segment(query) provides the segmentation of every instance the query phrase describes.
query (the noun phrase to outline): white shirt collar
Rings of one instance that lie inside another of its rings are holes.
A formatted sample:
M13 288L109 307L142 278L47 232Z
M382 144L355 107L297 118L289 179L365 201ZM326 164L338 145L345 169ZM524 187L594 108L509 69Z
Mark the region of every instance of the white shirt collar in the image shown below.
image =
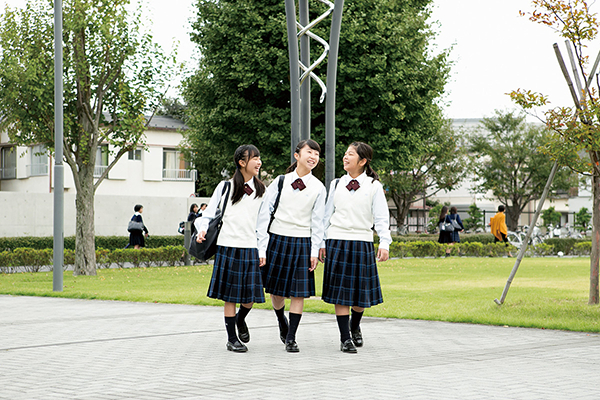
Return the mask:
M363 171L363 173L359 175L356 179L358 181L359 185L362 185L365 180L366 180L367 176L365 171ZM348 174L347 174L343 177L345 183L350 182L353 178Z
M304 176L303 177L299 177L295 169L290 173L291 182L293 182L297 179L300 178L303 182L306 185L310 180L313 175L312 176L312 172L310 172Z
M255 188L254 181L253 176L251 179L244 183L247 184L254 190Z

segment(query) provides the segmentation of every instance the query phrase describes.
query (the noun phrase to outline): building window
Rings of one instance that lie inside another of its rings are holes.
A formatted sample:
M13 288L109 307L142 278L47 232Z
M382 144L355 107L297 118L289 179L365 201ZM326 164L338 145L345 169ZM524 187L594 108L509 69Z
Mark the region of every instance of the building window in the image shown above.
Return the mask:
M3 147L1 150L1 179L16 179L16 147Z
M46 146L42 145L37 145L30 148L30 163L27 167L27 176L41 176L48 175L48 162L49 158Z
M194 181L196 176L196 170L190 170L190 166L189 162L185 160L182 153L173 149L163 149L163 180L186 181Z
M141 148L137 148L133 150L130 150L128 153L128 159L131 160L141 161L142 157L142 150Z
M94 178L99 178L106 170L108 166L108 145L102 145L97 148L95 164L94 173Z

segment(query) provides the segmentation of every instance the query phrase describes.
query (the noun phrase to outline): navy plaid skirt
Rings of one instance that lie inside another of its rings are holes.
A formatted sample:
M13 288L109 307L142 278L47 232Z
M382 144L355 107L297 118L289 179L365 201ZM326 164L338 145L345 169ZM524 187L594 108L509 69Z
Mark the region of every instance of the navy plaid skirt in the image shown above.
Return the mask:
M259 264L258 250L255 248L238 248L218 246L214 264L212 277L208 291L208 297L234 303L264 303L265 299L263 290Z
M307 237L292 237L270 234L270 238L267 250L267 260L266 264L262 269L262 274L264 286L266 292L274 295L286 297L302 297L306 298L315 295L315 289L314 272L309 272L311 249L311 239Z
M377 269L374 246L372 242L328 239L326 243L326 255L323 280L322 300L328 303L349 306L355 306L367 308L382 303L383 299Z

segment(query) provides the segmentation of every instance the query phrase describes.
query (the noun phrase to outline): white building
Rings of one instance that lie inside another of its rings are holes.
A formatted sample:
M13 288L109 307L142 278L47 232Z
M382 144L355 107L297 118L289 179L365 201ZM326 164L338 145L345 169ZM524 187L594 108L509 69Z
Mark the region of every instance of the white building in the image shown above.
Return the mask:
M194 198L196 173L181 156L178 147L182 139L180 131L186 127L182 122L170 117L154 116L146 131L146 148L139 148L122 157L112 169L96 191L95 210L96 235L127 235L126 226L133 213L134 204L144 205L144 220L151 234L164 235L176 234L178 222L186 219L190 203L203 201ZM0 135L0 236L52 236L53 196L53 159L46 154L43 146L15 146L10 143L6 132ZM65 200L65 236L74 235L75 223L75 187L71 170L68 164L64 162ZM95 176L100 177L114 157L107 144L97 150Z

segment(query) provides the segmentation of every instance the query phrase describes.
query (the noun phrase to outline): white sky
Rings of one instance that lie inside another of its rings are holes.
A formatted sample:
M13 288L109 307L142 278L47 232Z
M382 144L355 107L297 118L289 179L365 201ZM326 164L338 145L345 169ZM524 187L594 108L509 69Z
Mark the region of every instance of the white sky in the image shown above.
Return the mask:
M553 106L572 106L572 101L556 60L552 45L558 41L565 58L567 57L563 40L549 28L532 22L518 14L519 10L527 11L531 9L531 2L527 0L486 1L482 0L434 0L432 20L439 21L437 44L440 48L454 47L451 53L451 59L454 63L444 99L446 116L452 118L476 118L492 116L495 109L507 110L515 108L506 93L519 88L529 89L549 95ZM194 17L193 6L197 0L144 0L148 3L147 18L152 21L155 40L166 50L170 50L174 41L179 41L178 58L193 67L194 45L189 41L190 19ZM0 0L0 4L23 5L28 0ZM596 56L597 46L594 51L589 53L592 63Z

